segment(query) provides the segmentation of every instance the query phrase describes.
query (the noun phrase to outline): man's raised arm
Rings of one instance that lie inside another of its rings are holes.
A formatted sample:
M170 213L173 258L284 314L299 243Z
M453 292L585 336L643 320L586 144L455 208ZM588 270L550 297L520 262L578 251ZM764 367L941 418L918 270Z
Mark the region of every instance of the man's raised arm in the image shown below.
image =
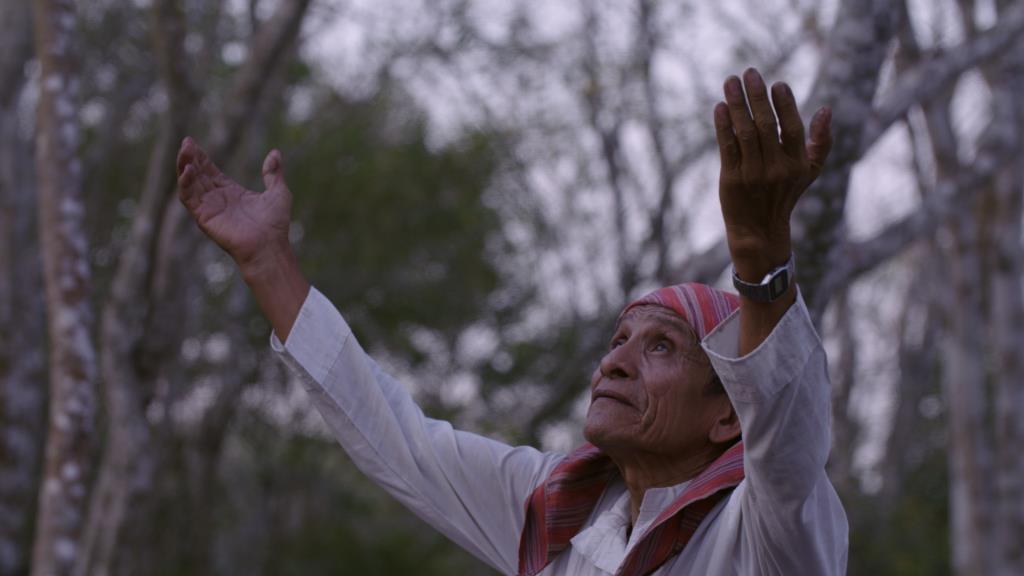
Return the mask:
M770 272L788 263L792 253L790 218L797 200L820 173L831 148L830 110L822 107L813 117L810 126L810 142L804 141L804 128L792 91L786 83L778 82L771 87L771 102L764 81L756 70L748 69L743 76L743 84L736 76L728 77L724 86L726 102L720 102L714 109L714 120L721 159L720 198L728 243L736 275L744 282L758 285ZM795 286L791 279L786 294L770 302L758 302L741 294L739 353L743 356L755 349L769 335L796 298Z
M750 552L740 573L773 574L845 574L848 528L845 512L824 470L830 448L830 386L824 349L798 293L795 281L780 270L791 258L790 216L799 197L820 173L831 146L828 108L817 111L810 124L810 142L804 142L804 128L790 88L781 82L771 87L771 100L761 75L751 68L740 78L730 77L725 83L726 102L716 105L714 116L722 163L720 196L727 237L741 298L739 318L724 321L703 343L739 417L743 437L745 483L739 488L743 541ZM762 285L767 274L782 274L778 284Z
M271 345L298 378L309 397L355 465L402 504L464 548L503 573L515 572L527 497L563 456L523 447L514 448L470 433L454 430L449 423L425 417L404 386L388 375L367 355L334 305L303 278L287 238L292 198L284 179L280 154L273 150L264 161L262 173L266 191L259 193L247 190L220 172L203 151L189 138L182 143L177 162L180 199L203 231L234 259L277 336Z

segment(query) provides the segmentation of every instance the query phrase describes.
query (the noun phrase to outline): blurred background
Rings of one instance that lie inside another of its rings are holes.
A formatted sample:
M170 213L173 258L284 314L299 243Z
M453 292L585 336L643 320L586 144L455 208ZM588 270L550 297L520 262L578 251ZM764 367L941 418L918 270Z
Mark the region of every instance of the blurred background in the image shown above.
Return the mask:
M0 574L138 575L492 574L487 568L431 531L358 474L268 346L269 331L230 261L188 221L174 194L174 156L182 137L191 134L230 175L257 190L262 157L279 147L296 204L291 237L309 279L345 313L366 348L407 385L428 414L506 441L565 451L579 441L586 386L620 306L650 288L691 279L728 286L711 111L726 76L756 65L770 81L790 81L806 119L821 105L831 105L836 143L825 174L803 198L795 218L800 284L829 351L834 394L831 474L851 521L850 575L1024 575L1024 324L1022 227L1024 94L1024 2L1017 0L563 0L93 0L1 0L0 19Z

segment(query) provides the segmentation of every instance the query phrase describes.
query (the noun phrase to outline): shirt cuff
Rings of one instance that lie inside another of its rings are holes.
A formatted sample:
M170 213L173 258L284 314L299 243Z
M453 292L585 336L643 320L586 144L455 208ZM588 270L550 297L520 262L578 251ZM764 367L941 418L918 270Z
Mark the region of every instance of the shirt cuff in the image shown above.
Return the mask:
M734 312L702 340L703 346L732 401L757 402L770 397L799 376L812 353L821 347L821 341L814 327L799 289L796 301L787 311L766 339L754 350L742 357L738 355L740 326L739 311Z
M270 338L271 349L284 356L290 365L296 365L307 372L316 382L322 383L352 333L351 329L331 302L314 287L311 287L288 336L283 344L272 330Z

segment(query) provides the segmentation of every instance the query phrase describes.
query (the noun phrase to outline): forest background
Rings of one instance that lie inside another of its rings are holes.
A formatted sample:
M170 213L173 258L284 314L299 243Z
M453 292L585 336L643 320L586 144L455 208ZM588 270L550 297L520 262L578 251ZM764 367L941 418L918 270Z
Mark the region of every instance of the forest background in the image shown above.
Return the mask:
M834 390L832 476L851 523L850 575L1024 575L1024 317L1022 223L1024 184L1024 2L1017 0L620 0L544 2L537 0L94 0L1 0L0 5L0 575L138 575L491 574L488 569L438 536L359 475L268 346L269 331L228 259L187 220L174 194L174 155L184 135L193 135L229 173L256 188L261 157L273 146L281 149L296 203L291 237L310 280L344 312L368 351L405 382L427 413L506 441L566 450L578 441L587 381L620 306L652 287L689 279L728 285L711 114L725 76L756 65L770 81L789 80L805 113L830 104L836 143L824 175L804 197L795 216L800 283L829 352Z

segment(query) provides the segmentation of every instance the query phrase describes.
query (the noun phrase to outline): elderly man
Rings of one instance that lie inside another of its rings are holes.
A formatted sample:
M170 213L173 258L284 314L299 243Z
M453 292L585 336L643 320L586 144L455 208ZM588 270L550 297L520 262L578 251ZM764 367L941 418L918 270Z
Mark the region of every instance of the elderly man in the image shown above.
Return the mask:
M766 574L809 575L846 573L847 519L824 469L829 449L829 387L825 355L796 286L791 253L790 216L797 199L819 173L830 149L829 110L823 109L812 118L808 143L791 89L781 82L768 90L756 69L725 81L725 101L715 107L714 118L721 158L720 197L738 296L692 283L661 289L625 307L591 382L591 403L583 433L589 443L567 455L507 445L453 429L448 423L425 417L404 389L366 355L333 305L301 276L287 238L291 200L278 151L271 151L263 164L264 193L247 191L221 173L191 139L183 143L178 160L180 198L203 230L233 257L273 327L272 346L301 379L309 395L355 464L429 524L502 573L527 575Z

